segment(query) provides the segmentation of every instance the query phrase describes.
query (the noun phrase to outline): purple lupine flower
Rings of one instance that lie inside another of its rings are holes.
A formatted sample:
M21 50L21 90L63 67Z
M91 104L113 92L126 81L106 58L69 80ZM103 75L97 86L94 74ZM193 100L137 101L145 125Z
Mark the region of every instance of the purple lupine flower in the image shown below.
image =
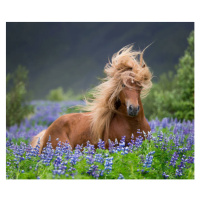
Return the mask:
M121 154L124 155L125 141L126 136L122 136L122 138L119 143L119 144L116 148L116 149L119 153L121 150Z
M94 178L98 179L98 178L100 175L100 170L99 170L97 165L93 165L91 166L90 166L89 170L87 172L88 174L93 176Z
M176 169L176 171L175 176L179 177L182 176L182 169Z
M152 132L150 131L148 131L147 137L148 138L146 139L150 141L152 138Z
M124 176L121 174L120 173L118 179L124 179Z
M54 151L52 147L52 144L50 142L49 143L50 139L49 137L49 141L48 140L46 147L44 147L40 156L41 160L43 160L43 163L47 166L49 166L52 159L53 159Z
M128 144L128 151L132 153L133 148L135 143L133 139L134 139L134 134L131 135L131 140Z
M178 130L176 124L173 130L174 135L176 135Z
M93 164L94 163L94 159L92 154L91 156L90 154L86 156L86 162L89 164Z
M73 166L74 165L79 161L79 154L75 153L74 153L71 158L70 162Z
M179 135L178 134L174 137L174 141L175 147L179 148L178 147L180 146L179 141Z
M104 159L102 155L103 154L95 154L95 156L94 161L97 162L98 162L102 164L104 163Z
M169 178L169 174L168 176L164 171L162 175L164 179L168 179Z
M90 141L87 141L87 143L86 148L85 146L83 152L86 154L91 155L95 154L95 150L94 145L90 144Z
M178 168L181 169L185 168L187 166L185 164L187 161L188 160L184 154L181 159L181 162L179 166L178 164Z
M166 128L168 124L168 118L163 118L162 123L162 128Z
M158 139L159 137L158 142L159 142L163 140L163 136L164 136L162 131L159 131L157 137Z
M194 161L194 157L190 157L190 155L187 160L187 163L192 163L193 165Z
M150 123L150 127L152 131L155 131L156 125L156 123L153 119Z
M153 152L149 152L146 156L146 159L145 159L143 167L145 167L150 168L152 164L153 159L153 155L155 152L156 151L151 151Z
M113 160L113 157L107 157L109 158L105 158L105 164L104 162L105 172L106 170L108 174L109 173L112 171Z
M102 141L102 139L99 139L98 145L97 145L99 149L105 149L105 143L106 142Z
M179 154L176 152L174 152L174 154L172 156L169 166L171 166L175 167L176 163L177 159L178 161Z
M138 136L135 141L135 145L136 149L140 148L143 142L143 140L142 136Z
M181 147L183 148L179 147L178 150L179 155L181 153L187 152L185 151L189 150L185 147Z
M122 138L119 143L120 148L121 147L125 147L125 140L126 136L122 136Z
M194 135L192 134L190 134L187 140L187 149L190 150L191 150L191 149L194 144Z
M109 152L111 153L115 153L116 151L115 147L115 143L109 139L108 142L109 140Z

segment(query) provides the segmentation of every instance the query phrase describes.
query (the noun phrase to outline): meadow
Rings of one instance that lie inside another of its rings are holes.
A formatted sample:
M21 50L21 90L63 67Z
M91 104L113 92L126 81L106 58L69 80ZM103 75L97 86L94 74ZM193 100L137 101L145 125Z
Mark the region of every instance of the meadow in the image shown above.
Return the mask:
M194 179L194 121L179 120L171 118L164 118L161 120L156 119L149 121L151 132L147 133L145 141L141 137L135 138L132 134L132 141L127 145L125 145L125 139L123 136L120 141L109 141L109 149L105 149L104 145L104 141L99 141L97 150L88 142L86 147L78 145L73 151L68 143L59 143L55 150L52 149L50 137L49 142L39 156L39 150L40 140L36 148L32 148L29 143L32 137L47 127L56 119L63 114L80 111L72 107L78 104L83 105L84 101L64 101L60 102L44 101L32 101L31 104L35 109L33 114L21 122L19 126L15 125L8 127L6 133L6 178L9 179Z

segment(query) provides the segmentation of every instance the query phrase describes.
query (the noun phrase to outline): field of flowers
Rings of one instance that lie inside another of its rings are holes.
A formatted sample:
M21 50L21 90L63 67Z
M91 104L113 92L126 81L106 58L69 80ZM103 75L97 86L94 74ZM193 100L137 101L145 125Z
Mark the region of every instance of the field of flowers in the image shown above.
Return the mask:
M132 134L132 140L126 147L124 136L120 141L110 142L109 149L105 149L104 142L100 140L98 144L98 149L95 150L93 145L88 142L86 147L79 146L73 151L68 143L58 143L57 149L53 150L51 144L51 138L40 156L39 150L40 140L36 148L32 148L29 143L31 138L38 133L49 126L53 121L63 114L78 111L70 107L79 104L80 105L84 103L80 101L71 101L58 103L47 101L34 101L30 103L35 106L35 113L27 119L22 122L19 127L15 125L7 129L6 136L6 178L9 179L194 179L194 121L185 121L181 122L176 119L171 119L165 118L160 121L156 119L149 122L152 131L146 135L146 140L143 141L142 137L135 138Z

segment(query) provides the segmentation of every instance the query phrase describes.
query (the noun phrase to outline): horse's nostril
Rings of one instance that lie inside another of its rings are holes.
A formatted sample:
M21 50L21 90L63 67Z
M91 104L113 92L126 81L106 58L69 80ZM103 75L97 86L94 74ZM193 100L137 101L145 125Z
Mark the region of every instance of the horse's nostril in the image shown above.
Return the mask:
M133 106L131 104L129 107L130 112L131 111L133 110Z
M140 106L139 105L137 106L129 105L127 108L127 109L129 116L136 116L139 112Z

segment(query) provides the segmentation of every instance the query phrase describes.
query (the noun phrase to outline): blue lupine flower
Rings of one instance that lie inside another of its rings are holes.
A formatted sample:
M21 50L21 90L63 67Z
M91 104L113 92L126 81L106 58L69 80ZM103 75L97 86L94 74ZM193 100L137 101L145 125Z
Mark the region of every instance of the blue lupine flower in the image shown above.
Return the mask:
M109 152L111 153L115 153L116 152L115 143L113 141L109 140Z
M139 130L141 129L137 129L137 134L141 134L143 133Z
M179 177L182 176L182 169L176 169L176 171L175 175Z
M140 148L143 142L143 140L142 136L138 136L135 141L135 145L136 149Z
M145 167L150 168L152 164L153 158L153 154L156 152L154 151L150 152L146 155L146 161L145 159L144 164L143 167Z
M168 118L163 118L162 123L162 128L166 128L168 123Z
M164 171L162 175L164 179L165 179L169 178L169 174L168 176Z
M190 155L187 160L187 163L194 163L194 157L190 157Z
M98 162L102 164L104 163L104 159L102 155L103 154L95 154L95 159L94 157L95 162Z
M99 170L97 165L93 165L91 166L90 166L89 170L87 172L88 174L93 176L94 178L98 179L98 178L100 175L100 170Z
M93 154L91 155L95 154L95 150L94 145L90 144L90 141L87 141L87 145L88 146L84 147L84 153L89 155Z
M86 162L89 164L93 164L94 162L94 160L93 155L87 155L86 158Z
M97 145L99 149L105 149L105 142L100 139L99 140L98 145Z
M176 163L177 159L178 161L179 154L176 152L174 152L174 154L172 156L169 166L171 165L171 166L175 167Z
M105 164L104 162L105 171L107 171L107 174L108 172L109 174L112 169L113 161L113 157L107 157L109 158L105 158Z
M118 179L124 179L124 176L121 174L120 173Z

